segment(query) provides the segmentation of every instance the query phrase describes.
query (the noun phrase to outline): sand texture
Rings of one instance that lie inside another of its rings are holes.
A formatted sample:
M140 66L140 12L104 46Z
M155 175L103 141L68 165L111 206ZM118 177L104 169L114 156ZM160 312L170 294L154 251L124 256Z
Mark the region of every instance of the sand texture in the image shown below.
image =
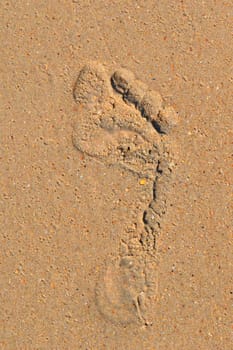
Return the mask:
M212 0L116 1L1 1L0 122L0 350L233 350L233 107L232 83L233 79L232 2Z

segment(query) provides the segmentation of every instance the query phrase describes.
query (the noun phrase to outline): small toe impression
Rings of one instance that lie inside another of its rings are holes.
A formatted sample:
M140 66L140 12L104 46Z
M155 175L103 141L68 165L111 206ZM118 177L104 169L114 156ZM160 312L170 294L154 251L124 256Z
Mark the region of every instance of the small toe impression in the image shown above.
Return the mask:
M147 91L142 100L140 106L140 110L143 116L150 121L153 122L153 120L156 120L159 113L162 108L163 104L163 100L159 92L152 90L151 91Z
M100 63L96 62L91 62L84 66L80 72L74 87L73 93L76 103L81 104L87 105L92 107L97 104L102 103L111 95L111 88L109 80L107 76L104 67Z
M135 105L136 108L140 110L141 103L145 94L145 93L147 90L147 85L142 82L139 80L134 80L129 88L129 89L126 95L125 99L129 102Z
M176 127L179 122L179 118L173 107L169 106L160 110L156 120L155 120L152 122L157 130L161 133L167 134L175 127Z
M125 94L126 94L135 78L134 74L130 71L124 68L118 69L120 70L115 71L111 78L111 81L113 86L116 91L124 95Z

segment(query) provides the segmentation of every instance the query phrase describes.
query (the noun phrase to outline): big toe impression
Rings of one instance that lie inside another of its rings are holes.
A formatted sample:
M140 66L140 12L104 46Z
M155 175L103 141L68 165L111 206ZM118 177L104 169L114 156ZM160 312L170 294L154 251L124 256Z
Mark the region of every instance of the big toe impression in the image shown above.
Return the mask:
M103 67L100 63L96 62L90 62L82 68L80 72L74 87L73 93L75 101L79 104L85 105L88 109L88 106L90 109L99 104L103 103L111 94L111 89L110 82Z

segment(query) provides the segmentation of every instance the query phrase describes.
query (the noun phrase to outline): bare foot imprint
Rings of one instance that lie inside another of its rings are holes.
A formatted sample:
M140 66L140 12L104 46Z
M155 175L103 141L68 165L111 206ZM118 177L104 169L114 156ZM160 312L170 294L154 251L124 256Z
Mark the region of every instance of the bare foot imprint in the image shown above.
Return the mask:
M174 164L169 138L167 135L178 122L178 116L172 107L165 106L162 97L158 92L151 90L143 83L135 78L134 73L122 68L117 71L109 78L101 64L93 62L85 66L80 72L73 91L75 100L79 107L77 120L74 126L73 141L75 148L81 152L110 167L121 167L132 173L138 178L150 179L153 183L153 193L151 193L151 202L142 214L144 227L141 232L137 232L134 238L127 241L122 241L115 259L106 263L106 269L101 276L96 289L96 303L101 314L106 318L115 323L126 324L136 322L149 326L150 322L147 318L147 306L156 298L157 290L157 277L158 265L156 240L159 234L163 216L166 210L166 194Z

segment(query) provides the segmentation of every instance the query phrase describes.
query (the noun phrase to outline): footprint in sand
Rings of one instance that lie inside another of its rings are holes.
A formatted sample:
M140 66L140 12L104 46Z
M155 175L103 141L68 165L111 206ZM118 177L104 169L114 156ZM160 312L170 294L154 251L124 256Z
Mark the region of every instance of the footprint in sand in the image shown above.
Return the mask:
M122 167L141 179L150 179L153 183L153 193L151 193L151 202L142 214L144 226L137 238L122 242L122 246L116 254L116 258L106 263L106 269L100 278L96 291L96 300L98 308L103 316L113 322L123 324L138 322L148 325L146 310L151 297L155 298L157 287L157 268L156 239L159 234L162 218L166 210L166 193L173 166L173 159L168 145L169 133L178 122L178 116L172 107L165 106L162 97L158 92L151 90L142 82L136 79L132 72L123 68L116 71L109 78L101 64L93 62L83 67L79 74L73 91L75 100L78 105L78 113L73 134L73 145L81 152L110 167Z

